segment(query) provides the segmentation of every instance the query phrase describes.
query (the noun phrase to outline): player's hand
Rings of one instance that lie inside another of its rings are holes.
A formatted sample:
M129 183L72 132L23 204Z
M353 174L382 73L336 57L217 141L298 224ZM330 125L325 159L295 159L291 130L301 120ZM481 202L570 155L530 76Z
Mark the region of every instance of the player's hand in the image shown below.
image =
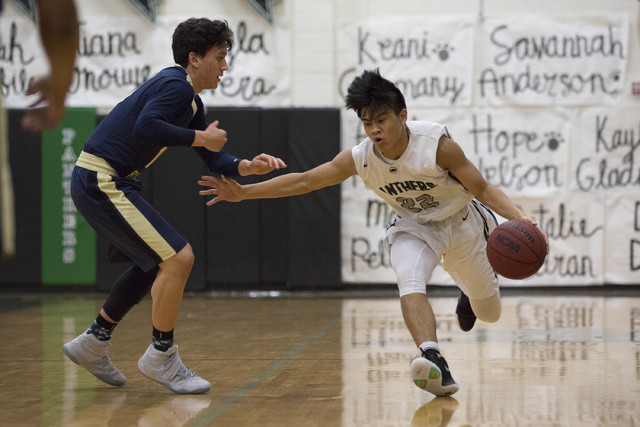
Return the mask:
M205 203L208 207L221 201L236 202L243 200L241 193L242 186L235 181L227 178L222 175L220 179L210 176L202 176L198 183L200 185L211 189L199 191L199 194L204 196L213 195L217 196Z
M286 168L288 166L281 159L263 153L256 156L250 161L245 161L241 162L238 169L238 173L242 176L251 175L260 175L268 173L276 169Z
M540 226L535 219L527 216L528 217L523 217L522 219L527 221L535 225L545 238L547 250L547 254L548 256L549 248L549 240L548 236Z
M223 148L227 141L227 131L218 128L218 122L217 120L207 126L204 131L196 130L196 135L193 146L201 146L212 152L219 152Z
M65 110L65 101L67 90L67 86L56 88L53 83L50 74L42 77L32 80L25 92L26 95L39 95L38 99L29 106L22 119L22 126L26 131L37 133L54 128L63 118Z

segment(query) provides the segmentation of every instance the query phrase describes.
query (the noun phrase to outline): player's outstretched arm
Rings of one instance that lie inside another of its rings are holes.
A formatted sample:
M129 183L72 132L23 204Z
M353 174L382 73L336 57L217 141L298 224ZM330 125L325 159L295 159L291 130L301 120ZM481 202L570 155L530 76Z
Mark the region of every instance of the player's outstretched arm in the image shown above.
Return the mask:
M345 150L340 153L331 161L305 172L285 174L259 183L247 185L241 185L234 181L225 177L221 179L209 176L203 176L197 183L210 189L200 191L199 195L216 196L205 204L210 206L221 201L237 202L247 199L274 198L293 196L308 193L318 189L338 184L356 173L355 165L350 150Z

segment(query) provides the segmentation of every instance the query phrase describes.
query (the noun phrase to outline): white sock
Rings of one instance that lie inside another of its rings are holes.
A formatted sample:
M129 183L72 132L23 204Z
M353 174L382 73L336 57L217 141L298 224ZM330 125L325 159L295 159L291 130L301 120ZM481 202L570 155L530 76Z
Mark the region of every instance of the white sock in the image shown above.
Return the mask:
M439 351L439 346L437 342L433 341L425 341L419 345L419 348L422 353L428 349L434 349L438 351Z

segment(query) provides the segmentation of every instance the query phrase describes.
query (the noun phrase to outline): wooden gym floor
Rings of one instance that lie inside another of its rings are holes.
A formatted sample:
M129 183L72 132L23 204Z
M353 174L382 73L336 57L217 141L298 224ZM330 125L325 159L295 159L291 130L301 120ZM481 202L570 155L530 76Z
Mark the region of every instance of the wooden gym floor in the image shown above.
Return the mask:
M129 379L124 387L109 387L63 357L61 346L89 326L105 298L105 294L0 294L0 426L14 426L470 426L640 426L640 292L604 293L547 291L505 292L503 296L503 317L495 324L479 323L470 333L461 332L454 317L456 297L450 292L431 297L437 318L441 348L461 389L454 397L436 398L412 385L409 376L409 360L418 354L403 323L396 293L257 294L185 294L176 330L176 341L186 365L212 383L212 390L205 395L179 396L138 374L136 362L151 341L150 299L135 307L116 329L110 353L115 364Z

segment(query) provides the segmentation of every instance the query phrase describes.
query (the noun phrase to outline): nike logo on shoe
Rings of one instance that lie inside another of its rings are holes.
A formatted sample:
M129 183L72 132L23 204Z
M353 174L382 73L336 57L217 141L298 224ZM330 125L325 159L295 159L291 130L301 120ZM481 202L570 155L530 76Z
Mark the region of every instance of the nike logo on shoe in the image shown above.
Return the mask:
M462 219L462 221L466 221L466 219L467 219L469 215L469 211L468 210L466 214Z

